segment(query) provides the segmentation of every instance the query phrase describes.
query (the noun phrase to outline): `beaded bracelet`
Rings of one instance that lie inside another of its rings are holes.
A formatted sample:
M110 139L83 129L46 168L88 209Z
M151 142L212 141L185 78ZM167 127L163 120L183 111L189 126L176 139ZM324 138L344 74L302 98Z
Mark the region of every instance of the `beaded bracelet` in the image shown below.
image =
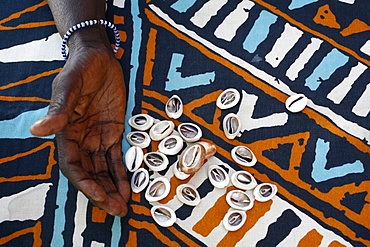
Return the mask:
M117 52L120 45L120 36L118 31L114 24L106 20L101 19L99 20L94 20L84 21L80 23L75 25L68 30L64 36L62 41L61 52L64 59L64 60L68 60L68 55L66 51L67 43L67 42L74 31L78 30L82 28L99 24L104 25L105 27L109 26L108 27L113 30L115 38L115 46L113 50L114 55Z

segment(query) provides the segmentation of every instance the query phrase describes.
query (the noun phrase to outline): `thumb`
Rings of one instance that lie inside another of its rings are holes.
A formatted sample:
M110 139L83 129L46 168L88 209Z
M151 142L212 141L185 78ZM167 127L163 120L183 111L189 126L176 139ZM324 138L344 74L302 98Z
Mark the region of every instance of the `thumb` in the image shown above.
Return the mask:
M30 131L32 135L37 136L46 136L50 135L55 134L60 131L67 125L68 121L68 116L65 114L60 114L56 115L48 113L45 117L42 118L37 121L30 127Z
M80 94L80 87L81 81L77 73L73 73L73 70L69 71L67 66L57 75L53 82L52 95L50 104L47 115L37 121L30 127L30 131L32 135L39 136L46 136L50 135L55 134L60 131L68 124L69 120L73 113L77 103L78 98Z

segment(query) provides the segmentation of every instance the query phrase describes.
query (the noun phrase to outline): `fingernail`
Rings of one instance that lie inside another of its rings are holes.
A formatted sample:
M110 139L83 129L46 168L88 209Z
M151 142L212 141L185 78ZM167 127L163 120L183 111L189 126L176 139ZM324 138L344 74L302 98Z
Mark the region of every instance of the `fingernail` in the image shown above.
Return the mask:
M43 118L40 119L35 122L34 122L32 126L39 125L43 123L45 119Z

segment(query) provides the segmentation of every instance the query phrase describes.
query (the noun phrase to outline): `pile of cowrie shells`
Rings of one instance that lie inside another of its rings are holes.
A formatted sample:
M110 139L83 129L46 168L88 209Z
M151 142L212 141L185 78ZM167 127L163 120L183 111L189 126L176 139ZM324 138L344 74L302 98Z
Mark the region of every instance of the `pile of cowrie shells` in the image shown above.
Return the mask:
M170 191L170 182L165 176L161 176L158 172L166 170L169 165L169 156L178 156L177 160L172 164L173 173L177 179L184 180L199 170L206 162L212 156L216 153L216 146L212 143L200 140L202 136L202 129L194 123L181 123L175 132L175 124L169 120L157 120L147 114L138 114L131 117L128 122L134 130L127 134L126 138L131 146L125 154L125 163L128 171L132 172L131 185L133 193L139 193L145 190L145 199L154 206L150 209L152 216L158 225L165 227L172 226L176 221L176 213L169 207L155 203L167 197ZM277 192L277 187L272 184L264 183L259 185L251 174L243 170L235 172L230 176L220 165L208 165L208 179L215 188L224 188L232 184L238 189L230 191L226 196L226 200L232 209L224 216L223 223L227 231L234 231L240 228L246 220L246 211L252 208L255 200L266 201L272 198ZM202 201L199 193L193 185L185 183L179 185L176 189L176 196L179 201L190 206L197 206ZM238 165L250 167L256 164L257 160L252 151L247 146L236 146L231 151L231 156ZM166 103L165 110L168 117L177 120L183 113L183 104L181 98L174 94ZM233 99L239 101L240 96L237 90L227 90L228 94L220 96L216 103L227 105L222 109L226 109L231 105L235 106L238 102L232 101ZM158 150L144 153L144 149L148 147L152 141L159 141ZM149 174L149 171L154 172L152 180ZM238 136L233 131L232 135ZM232 126L232 122L226 124ZM184 141L187 145L184 149ZM144 162L145 166L141 167Z
M251 209L254 205L254 201L265 202L273 198L277 192L277 186L270 183L264 183L258 184L252 174L244 170L240 170L233 173L229 179L227 172L220 167L212 166L209 169L209 177L211 182L215 187L222 188L228 186L230 180L233 186L237 188L228 192L226 196L226 201L231 208L226 214L223 219L223 224L226 230L231 231L235 231L241 228L247 220L247 211ZM254 166L256 164L257 160L252 150L245 146L242 145L234 147L231 151L231 156L235 163L241 166L250 167ZM235 113L228 113L223 120L223 130L227 139L234 139L241 136L242 123L239 118ZM235 88L229 88L222 92L217 99L216 104L219 109L224 110L229 109L237 105L240 99L240 94Z
M181 123L175 132L175 124L170 120L157 120L147 114L142 113L132 116L128 121L129 125L134 129L126 137L131 147L125 152L125 163L128 171L133 173L131 180L132 193L139 193L145 190L145 199L152 204L166 198L170 191L170 183L168 178L157 173L167 169L169 165L169 156L179 155L180 151L183 150L177 161L173 165L173 173L178 179L183 180L187 178L193 174L203 166L207 159L216 153L216 146L212 143L201 141L202 133L201 128L197 125L193 123ZM176 214L172 209L164 205L156 205L151 208L151 213L154 220L161 226L168 227L174 224L176 220ZM200 196L196 188L190 184L181 184L176 189L176 197L183 203L192 206L197 206L200 202ZM183 109L183 104L181 98L174 94L167 102L165 106L165 112L170 119L177 119L182 115ZM144 149L150 146L152 141L158 141L158 150L144 153ZM152 170L154 179L148 174ZM188 145L184 149L184 141Z

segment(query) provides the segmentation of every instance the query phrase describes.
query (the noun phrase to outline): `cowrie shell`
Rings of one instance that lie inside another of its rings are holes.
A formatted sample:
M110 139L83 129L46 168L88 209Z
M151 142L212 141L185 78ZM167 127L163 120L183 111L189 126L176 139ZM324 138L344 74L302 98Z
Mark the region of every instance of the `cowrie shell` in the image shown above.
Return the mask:
M208 177L212 185L217 188L223 188L227 187L230 181L230 179L226 171L221 167L217 165L211 165L208 170Z
M166 155L174 155L180 152L183 147L183 140L180 136L174 135L170 135L165 138L160 142L158 147L159 151Z
M234 161L238 164L244 166L250 167L255 165L257 161L257 160L253 152L248 147L244 146L235 146L231 151L231 156Z
M189 145L181 154L179 158L179 164L180 170L187 174L193 174L200 169L203 165L205 161L205 150L203 146L198 144L193 144L195 145Z
M178 126L178 132L181 137L187 142L189 142L189 143L198 141L202 136L202 132L199 126L195 124L191 123L183 123Z
M263 183L254 188L253 193L255 200L262 202L265 202L271 199L276 195L277 191L277 186L273 184L267 183Z
M144 155L143 150L139 147L135 146L131 146L127 151L125 155L125 162L127 169L131 172L133 172L137 170L141 165L143 161L143 157Z
M255 178L249 172L242 170L241 170L232 174L231 179L232 184L237 188L243 190L249 190L253 189L257 186L257 182Z
M226 196L226 200L230 207L235 208L233 209L239 210L246 211L252 208L254 204L254 200L244 191L240 190L232 190L228 192Z
M132 116L128 121L129 125L133 128L140 131L145 131L149 129L154 123L154 118L150 116L147 114L139 114Z
M168 117L170 118L177 119L182 115L183 111L183 105L182 101L180 97L176 95L173 95L167 102L165 106L165 111Z
M145 189L149 182L149 174L147 170L143 168L139 168L134 172L132 177L131 180L131 188L134 193L139 193Z
M218 97L216 101L216 106L223 110L226 109L232 108L233 107L239 102L240 98L240 94L237 90L233 88L229 88L229 89L224 90Z
M173 225L176 221L176 215L174 211L170 208L166 206L160 205L156 205L151 208L151 214L153 218L157 224L163 227L169 227Z
M126 137L130 145L139 147L143 149L149 146L151 142L151 139L147 133L142 131L131 131L133 132L129 132Z
M191 174L187 174L182 171L179 165L178 159L173 165L173 170L174 174L178 179L183 180L187 179L190 175Z
M241 129L242 127L241 122L239 118L236 114L232 113L230 113L226 115L223 120L223 130L225 134L225 136L229 139L233 139L238 136L238 137L241 136Z
M162 171L166 169L169 163L168 157L164 154L160 152L149 152L145 154L143 158L144 162L148 167L150 169L153 171Z
M226 230L230 231L234 231L238 230L243 226L246 221L247 217L247 215L245 211L235 210L231 210L227 213L226 213L223 219L223 224Z
M195 206L199 204L201 200L200 196L196 188L193 186L189 184L182 184L178 186L176 190L176 195L177 197L181 202L190 206Z
M148 202L155 202L163 199L169 194L170 190L170 185L169 180L165 177L157 177L151 182L149 184L146 190L145 197Z
M152 140L157 141L159 141L170 135L173 131L175 126L173 122L171 121L166 120L162 120L154 124L150 129L149 134Z
M202 141L200 141L195 143L188 146L181 154L179 158L179 165L181 170L185 173L189 174L193 174L197 171L203 166L207 159L216 153L216 147L213 143Z
M290 112L295 113L302 111L306 106L308 101L307 97L303 94L296 94L289 97L288 98L285 103L286 108L290 111Z

